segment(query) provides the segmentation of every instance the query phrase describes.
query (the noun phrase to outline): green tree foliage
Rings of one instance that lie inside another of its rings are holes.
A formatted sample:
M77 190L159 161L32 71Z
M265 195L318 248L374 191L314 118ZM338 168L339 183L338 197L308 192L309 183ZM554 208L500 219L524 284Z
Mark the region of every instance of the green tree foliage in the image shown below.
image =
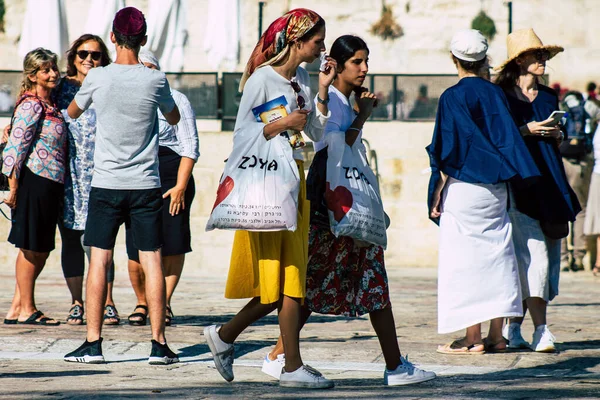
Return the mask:
M471 28L478 30L491 42L495 36L497 32L494 21L482 10L472 21Z

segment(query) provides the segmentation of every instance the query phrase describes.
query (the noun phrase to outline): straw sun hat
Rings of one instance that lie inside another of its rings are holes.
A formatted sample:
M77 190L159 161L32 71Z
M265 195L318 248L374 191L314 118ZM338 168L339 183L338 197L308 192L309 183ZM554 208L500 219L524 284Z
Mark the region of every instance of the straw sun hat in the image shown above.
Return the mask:
M533 29L523 29L521 30L517 30L508 35L507 40L507 50L508 58L500 65L494 69L497 71L501 70L509 63L517 58L524 53L529 51L541 49L549 52L549 60L557 54L565 50L563 47L555 45L544 45L540 39L535 33Z

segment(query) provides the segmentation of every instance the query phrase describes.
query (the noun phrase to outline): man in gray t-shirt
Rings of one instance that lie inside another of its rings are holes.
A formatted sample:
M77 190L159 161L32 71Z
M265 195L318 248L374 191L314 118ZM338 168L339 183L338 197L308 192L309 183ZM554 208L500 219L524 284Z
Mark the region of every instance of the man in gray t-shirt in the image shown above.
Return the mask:
M82 346L65 356L65 361L92 363L104 363L101 345L102 314L107 290L106 271L112 260L115 241L120 225L125 222L130 224L134 245L139 251L139 258L146 277L146 292L152 329L152 348L149 360L150 364L168 364L179 361L177 355L168 348L164 334L166 305L164 277L161 264L162 230L162 197L158 165L158 130L157 107L170 125L176 125L181 118L164 73L146 68L138 60L139 49L146 43L146 22L142 12L132 7L121 9L115 16L110 40L115 44L117 56L115 62L108 66L90 70L80 90L67 110L70 117L76 119L94 102L97 121L93 176L84 241L92 249L86 289L87 337Z

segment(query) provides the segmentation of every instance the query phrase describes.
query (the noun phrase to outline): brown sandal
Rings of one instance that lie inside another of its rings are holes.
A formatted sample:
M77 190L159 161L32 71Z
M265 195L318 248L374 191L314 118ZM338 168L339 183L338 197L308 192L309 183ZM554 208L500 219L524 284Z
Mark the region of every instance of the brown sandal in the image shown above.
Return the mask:
M456 340L452 342L445 345L438 346L437 352L442 354L457 355L480 355L485 354L485 348L483 343L477 343L469 345L463 345L460 340Z

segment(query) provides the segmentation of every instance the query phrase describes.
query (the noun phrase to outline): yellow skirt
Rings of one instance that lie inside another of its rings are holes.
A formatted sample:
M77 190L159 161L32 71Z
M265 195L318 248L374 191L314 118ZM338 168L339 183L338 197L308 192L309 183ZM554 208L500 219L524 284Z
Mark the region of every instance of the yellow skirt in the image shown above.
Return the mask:
M308 260L308 238L310 214L310 203L306 198L306 184L302 160L296 160L300 177L300 186L298 202L297 223L296 231L257 232L241 231L236 231L234 239L230 265L225 292L225 298L236 299L260 297L261 304L270 304L278 301L281 293L289 297L300 298L305 298L307 264Z

